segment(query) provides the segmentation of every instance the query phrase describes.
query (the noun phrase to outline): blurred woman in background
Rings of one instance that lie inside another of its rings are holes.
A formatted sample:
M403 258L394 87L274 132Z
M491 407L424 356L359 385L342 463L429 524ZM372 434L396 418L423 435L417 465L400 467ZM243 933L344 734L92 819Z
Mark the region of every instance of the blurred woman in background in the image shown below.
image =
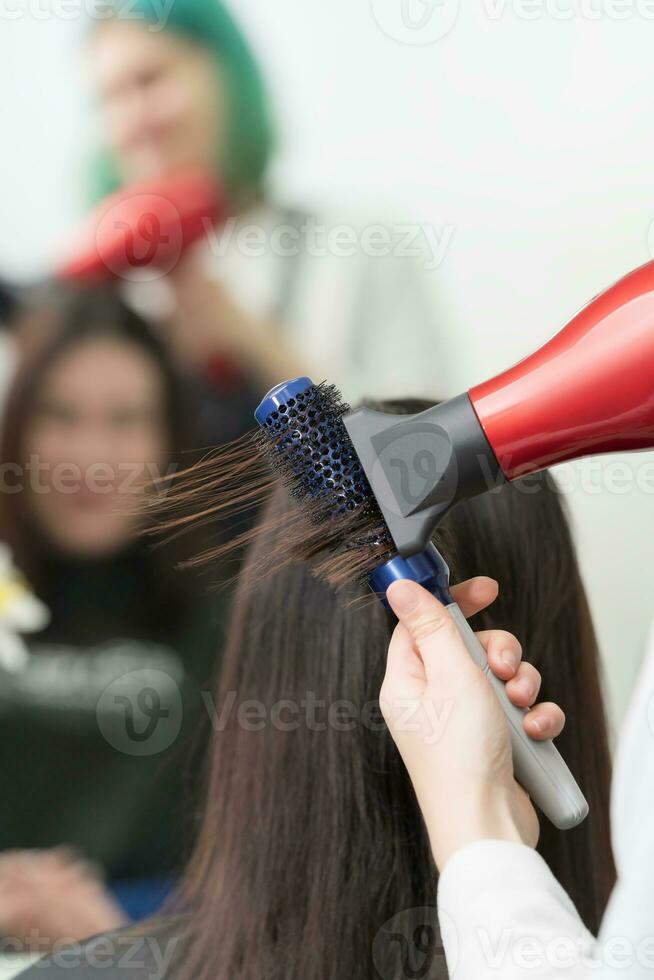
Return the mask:
M104 143L94 157L90 171L92 202L97 202L116 189L149 179L156 193L156 178L195 167L214 174L225 188L234 220L182 256L176 268L165 278L170 300L177 313L167 337L182 364L212 373L218 385L233 399L236 373L253 380L258 391L294 374L313 373L337 384L350 400L364 395L390 395L408 391L433 395L445 376L439 369L437 326L420 270L420 258L400 258L388 251L374 257L358 244L346 258L332 254L326 242L317 252L306 246L304 228L316 218L299 210L276 207L269 198L267 176L276 140L269 102L260 71L237 25L219 0L173 0L164 13L155 0L136 0L127 4L114 0L112 17L96 21L88 42L87 59L97 98ZM168 308L159 282L152 290L140 286L135 298L150 310ZM250 254L241 237L250 229L261 244Z
M142 498L144 485L180 464L182 453L195 445L188 400L165 349L142 320L109 291L49 296L18 324L25 353L4 414L1 457L0 540L11 547L16 565L49 611L49 626L29 639L27 661L14 669L0 668L0 777L3 785L0 813L0 850L18 852L0 856L0 934L20 936L38 928L50 937L87 935L112 924L111 917L145 913L157 904L181 859L184 840L191 835L183 802L193 790L184 774L189 735L195 731L202 708L199 687L210 678L219 642L221 605L214 595L209 603L198 577L175 569L182 554L173 545L154 549L142 540L143 521L134 505ZM57 845L67 845L102 869L124 906L119 908L97 889L89 899L89 879L69 852L49 853ZM43 859L25 849L45 849Z

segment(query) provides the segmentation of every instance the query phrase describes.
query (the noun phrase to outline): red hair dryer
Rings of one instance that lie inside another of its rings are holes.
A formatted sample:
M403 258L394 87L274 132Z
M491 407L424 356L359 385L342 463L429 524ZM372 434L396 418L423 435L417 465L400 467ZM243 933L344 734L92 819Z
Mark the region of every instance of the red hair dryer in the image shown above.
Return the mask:
M471 403L505 476L509 480L560 462L589 455L654 448L654 261L635 270L592 301L549 343L513 368L469 391Z
M223 192L215 179L202 171L193 170L129 186L103 200L63 248L63 256L55 270L56 278L66 281L102 281L113 277L132 278L152 278L142 270L155 270L162 275L172 271L184 250L204 235L228 214Z
M654 262L650 262L623 278L584 307L548 344L509 370L459 396L415 416L401 417L361 409L348 414L344 421L400 555L411 556L425 548L438 521L458 501L487 491L504 479L511 480L567 460L613 452L654 449Z

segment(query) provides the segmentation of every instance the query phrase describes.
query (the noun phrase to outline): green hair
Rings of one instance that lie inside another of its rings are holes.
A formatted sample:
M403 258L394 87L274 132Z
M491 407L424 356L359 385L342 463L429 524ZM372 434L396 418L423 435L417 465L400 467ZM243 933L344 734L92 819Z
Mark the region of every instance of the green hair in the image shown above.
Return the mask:
M232 201L245 199L261 188L273 149L274 139L270 109L262 77L252 53L243 35L231 15L219 0L111 0L112 17L152 25L152 29L172 31L201 46L213 56L224 80L227 127L226 143L221 153L222 168L221 177ZM108 149L100 147L94 155L88 173L88 192L92 204L123 185L116 161Z

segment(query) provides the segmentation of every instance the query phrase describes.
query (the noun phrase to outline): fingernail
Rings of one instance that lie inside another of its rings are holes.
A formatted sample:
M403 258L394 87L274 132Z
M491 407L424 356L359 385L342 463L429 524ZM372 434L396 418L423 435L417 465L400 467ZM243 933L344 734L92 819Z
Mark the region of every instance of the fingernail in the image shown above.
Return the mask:
M407 581L401 580L393 583L387 591L387 598L394 612L400 617L411 613L417 606L419 602L419 594L415 586Z
M513 652L508 650L501 653L501 659L504 664L511 669L512 672L515 673L518 667L518 663L519 663L517 655Z
M524 694L527 698L531 699L534 694L534 689L532 683L527 678L523 678L517 682L520 689Z
M537 718L531 718L530 722L533 728L540 734L544 734L548 730L549 726L543 719Z

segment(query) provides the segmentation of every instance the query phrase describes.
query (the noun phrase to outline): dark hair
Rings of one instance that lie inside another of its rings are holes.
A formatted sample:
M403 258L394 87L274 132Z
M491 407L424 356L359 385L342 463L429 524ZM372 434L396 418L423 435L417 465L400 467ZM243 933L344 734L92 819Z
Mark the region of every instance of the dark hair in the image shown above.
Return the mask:
M251 698L267 712L264 727L244 724L234 709L213 741L203 826L183 889L183 899L192 910L185 974L194 980L264 977L268 980L368 980L378 972L387 980L407 975L395 958L400 947L383 927L399 913L430 907L435 924L437 876L423 822L407 773L378 711L378 700L392 624L382 605L358 583L338 592L300 562L284 562L277 571L260 576L258 569L274 567L276 555L287 556L288 515L294 507L285 489L274 491L251 545L237 589L216 703L218 712L236 694L241 706ZM473 625L511 629L524 644L527 657L545 673L544 696L560 702L569 719L559 747L590 800L590 816L583 825L564 834L544 824L539 850L575 902L588 928L596 931L615 877L609 838L609 752L600 685L598 653L572 541L560 499L548 475L538 475L457 506L435 538L457 581L477 574L491 574L500 582L500 598ZM313 699L321 704L313 724L270 724L271 710L290 723L287 701L303 709ZM342 700L355 709L355 725L328 724L325 716ZM422 977L447 976L434 934L428 958Z
M14 312L18 304L18 300L15 292L5 280L0 279L0 329L4 326L6 321Z
M97 287L75 289L62 288L37 290L22 314L14 324L23 356L11 387L3 418L0 457L1 464L21 468L15 472L26 473L25 432L31 418L45 377L61 358L78 346L97 338L106 338L135 347L146 353L161 376L165 402L164 412L167 441L167 465L176 466L182 459L186 465L192 458L184 452L194 444L191 420L183 383L178 376L162 341L152 332L147 323L124 303L114 289ZM10 544L17 565L37 591L44 589L50 561L58 557L55 549L32 519L27 492L0 492L0 539ZM183 616L187 598L187 582L176 573L177 563L188 556L189 540L182 553L179 543L154 550L139 538L135 531L135 547L142 555L148 582L143 584L150 600L163 611L162 628L174 629Z

